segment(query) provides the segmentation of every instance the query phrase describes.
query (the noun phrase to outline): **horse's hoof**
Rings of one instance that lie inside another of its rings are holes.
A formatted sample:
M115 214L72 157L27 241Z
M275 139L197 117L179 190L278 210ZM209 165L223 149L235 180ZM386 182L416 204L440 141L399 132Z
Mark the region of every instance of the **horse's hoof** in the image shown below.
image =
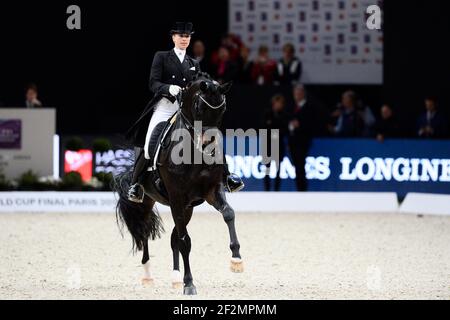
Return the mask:
M172 288L176 289L180 289L183 288L184 285L183 278L179 270L174 270L173 269L171 278L172 282Z
M183 290L184 295L197 295L197 292L195 286L191 285L193 286L185 287L184 288L184 292Z
M244 272L244 267L242 259L238 258L232 258L230 268L233 273L240 273Z
M148 287L153 286L154 282L155 281L151 278L142 278L141 282L144 287Z
M175 289L179 289L183 288L183 282L172 282L172 288Z

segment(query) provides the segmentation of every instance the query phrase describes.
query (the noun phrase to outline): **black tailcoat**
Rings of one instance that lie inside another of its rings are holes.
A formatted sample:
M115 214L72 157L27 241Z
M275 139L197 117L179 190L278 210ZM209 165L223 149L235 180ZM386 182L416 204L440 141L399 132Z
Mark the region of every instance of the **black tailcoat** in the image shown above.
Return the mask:
M160 51L155 54L151 68L149 84L150 91L154 93L153 97L147 105L140 117L126 133L126 138L132 142L136 147L143 147L145 143L145 138L148 127L153 111L154 106L159 102L161 98L165 97L173 103L177 99L169 93L169 85L176 85L185 88L188 83L192 80L194 75L201 71L198 62L186 54L182 64L173 49L169 51Z

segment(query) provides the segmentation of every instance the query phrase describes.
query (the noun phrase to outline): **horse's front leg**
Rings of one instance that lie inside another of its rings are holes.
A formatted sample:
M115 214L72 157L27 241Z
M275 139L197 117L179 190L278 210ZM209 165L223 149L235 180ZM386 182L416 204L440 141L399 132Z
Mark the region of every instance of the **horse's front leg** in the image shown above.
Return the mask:
M175 227L174 226L171 236L171 246L173 254L173 261L172 282L172 287L175 289L181 289L183 286L183 278L180 271L179 260L179 254L180 252L178 246L178 233Z
M240 273L244 271L243 262L240 253L240 246L237 235L235 225L235 213L232 207L228 203L226 199L225 193L222 187L219 187L213 195L205 200L217 210L222 213L224 220L228 227L230 239L230 248L232 252L231 267L231 271L236 273Z
M189 260L189 256L191 249L191 240L187 231L187 225L186 216L192 216L192 208L188 209L185 209L185 206L179 205L171 205L171 209L177 233L178 239L178 249L182 256L184 265L184 275L183 279L184 285L184 289L183 291L185 295L196 295L197 293L196 288L193 283L193 278L191 273Z

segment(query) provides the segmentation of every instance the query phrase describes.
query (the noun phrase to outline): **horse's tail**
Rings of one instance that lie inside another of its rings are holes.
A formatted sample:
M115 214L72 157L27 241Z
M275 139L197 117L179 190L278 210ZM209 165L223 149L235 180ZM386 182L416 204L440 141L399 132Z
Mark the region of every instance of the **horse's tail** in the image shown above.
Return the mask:
M119 198L116 207L116 220L120 231L123 237L123 226L125 224L132 237L132 247L133 253L142 249L144 244L149 239L153 240L160 237L161 234L164 230L160 216L154 207L155 202L146 196L143 203L136 203L129 201L127 195L131 180L132 170L119 175L114 178L114 191L118 194Z

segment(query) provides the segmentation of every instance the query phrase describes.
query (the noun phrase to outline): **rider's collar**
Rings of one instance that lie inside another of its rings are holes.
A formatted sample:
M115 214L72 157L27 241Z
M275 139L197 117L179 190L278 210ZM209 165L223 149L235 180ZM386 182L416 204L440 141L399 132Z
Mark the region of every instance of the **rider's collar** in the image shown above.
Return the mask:
M182 62L183 61L186 54L186 50L182 50L177 48L178 47L174 47L174 49L173 49L177 57L179 58L180 62Z

